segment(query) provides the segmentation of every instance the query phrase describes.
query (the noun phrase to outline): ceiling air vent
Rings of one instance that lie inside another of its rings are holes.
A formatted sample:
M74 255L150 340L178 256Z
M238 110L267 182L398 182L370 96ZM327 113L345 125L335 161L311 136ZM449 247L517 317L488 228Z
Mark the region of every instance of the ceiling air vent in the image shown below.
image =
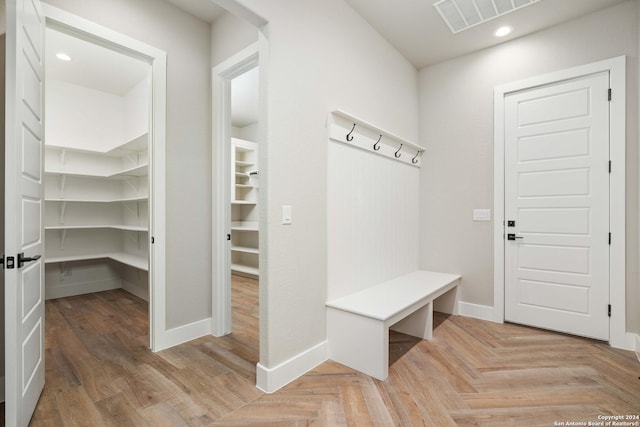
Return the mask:
M454 34L500 16L532 4L539 2L541 0L441 0L433 4L445 22Z

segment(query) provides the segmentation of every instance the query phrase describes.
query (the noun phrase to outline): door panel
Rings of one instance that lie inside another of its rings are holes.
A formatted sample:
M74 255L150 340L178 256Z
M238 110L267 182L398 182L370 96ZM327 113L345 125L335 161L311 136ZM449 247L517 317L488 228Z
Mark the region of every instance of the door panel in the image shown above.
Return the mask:
M609 106L607 94L609 83L608 72L512 93L505 95L505 219L515 221L515 227L507 227L506 234L515 234L519 239L505 241L505 320L605 340L609 338L609 322L607 311L609 296L609 252L608 242L609 220Z
M4 270L5 282L5 396L6 402L5 411L6 425L24 426L28 424L44 385L44 271L42 258L35 257L43 254L42 215L43 182L42 177L42 155L44 140L44 117L43 113L44 71L43 57L44 19L39 0L7 0L6 116L5 161L5 233L4 252L6 256L14 257L16 267ZM21 266L17 259L22 252L26 258L35 258Z

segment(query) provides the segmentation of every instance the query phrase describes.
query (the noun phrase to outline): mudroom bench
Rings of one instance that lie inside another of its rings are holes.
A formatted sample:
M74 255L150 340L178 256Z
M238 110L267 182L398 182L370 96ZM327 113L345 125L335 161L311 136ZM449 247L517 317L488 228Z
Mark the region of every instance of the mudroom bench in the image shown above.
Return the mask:
M331 301L327 302L327 320L329 352L329 358L380 380L384 380L388 375L389 345L389 329L424 339L432 338L433 322L433 300L459 285L460 275L449 274L427 271L416 271L411 273Z

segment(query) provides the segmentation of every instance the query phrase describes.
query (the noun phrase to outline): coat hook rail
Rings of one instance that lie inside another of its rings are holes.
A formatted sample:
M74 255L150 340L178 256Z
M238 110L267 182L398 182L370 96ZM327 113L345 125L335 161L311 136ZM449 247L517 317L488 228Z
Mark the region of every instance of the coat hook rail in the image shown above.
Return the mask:
M347 144L350 148L356 148L385 157L404 164L419 168L426 149L415 143L383 129L371 123L340 110L334 110L329 113L327 125L329 140L339 143Z

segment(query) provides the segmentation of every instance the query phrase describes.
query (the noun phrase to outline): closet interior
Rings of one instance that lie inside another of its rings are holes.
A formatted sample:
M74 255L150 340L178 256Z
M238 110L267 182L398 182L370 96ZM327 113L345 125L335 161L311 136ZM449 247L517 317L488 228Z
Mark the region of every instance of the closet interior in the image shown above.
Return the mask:
M45 172L44 209L45 251L45 296L49 299L122 288L148 301L149 295L149 228L150 220L149 187L150 65L124 54L53 29L47 28L46 91L45 101L46 115L44 167Z
M258 147L257 141L258 129L258 68L256 67L233 79L231 83L231 114L232 118L231 127L231 190L231 266L232 274L254 278L259 278L259 231L258 202L259 180Z

